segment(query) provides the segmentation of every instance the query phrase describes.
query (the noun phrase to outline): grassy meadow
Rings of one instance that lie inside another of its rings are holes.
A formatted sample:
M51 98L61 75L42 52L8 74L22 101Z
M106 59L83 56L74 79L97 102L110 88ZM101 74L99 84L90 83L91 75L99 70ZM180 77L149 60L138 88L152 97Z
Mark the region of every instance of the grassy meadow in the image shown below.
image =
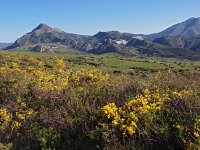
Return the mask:
M109 54L103 55L77 54L67 54L35 53L19 51L0 51L0 149L8 150L13 149L19 150L24 149L59 150L65 149L76 150L101 150L105 149L114 150L166 150L200 150L200 62L196 61L183 60L170 58L146 58L136 57L132 58Z

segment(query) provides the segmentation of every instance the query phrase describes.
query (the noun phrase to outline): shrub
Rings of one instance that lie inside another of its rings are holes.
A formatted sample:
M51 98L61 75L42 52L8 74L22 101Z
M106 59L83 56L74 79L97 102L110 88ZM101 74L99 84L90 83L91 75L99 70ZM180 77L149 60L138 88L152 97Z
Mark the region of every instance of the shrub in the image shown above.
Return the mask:
M195 149L200 147L199 138L199 129L200 105L198 97L195 97L193 91L187 90L174 91L168 88L157 87L154 89L148 89L144 90L142 94L137 95L133 100L128 101L123 104L123 106L117 107L114 103L110 103L105 106L101 108L101 116L102 118L99 125L100 129L101 136L105 143L108 142L108 147L114 136L118 142L122 143L123 147L131 140L133 144L128 146L136 149L139 147L147 147L144 149Z
M63 59L50 62L40 59L30 58L32 59L24 58L23 62L16 59L14 63L8 63L0 68L0 149L99 149L182 149L199 149L200 115L200 99L199 74L182 74L170 72L159 72L155 74L134 75L128 76L122 74L118 75L110 74L97 69L93 70L80 69L74 70L67 67ZM7 59L12 60L9 56Z

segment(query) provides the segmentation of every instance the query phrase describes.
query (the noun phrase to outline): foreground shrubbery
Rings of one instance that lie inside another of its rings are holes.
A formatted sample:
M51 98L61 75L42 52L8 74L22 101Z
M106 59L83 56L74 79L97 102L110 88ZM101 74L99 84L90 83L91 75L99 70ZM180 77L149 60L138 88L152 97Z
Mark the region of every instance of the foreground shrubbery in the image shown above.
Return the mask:
M49 68L41 62L36 66L20 66L19 63L5 64L0 70L0 148L7 149L199 149L200 145L200 105L199 76L193 76L189 75L185 76L167 72L154 75L150 75L146 78L125 76L113 76L99 70L72 70L67 68L62 58Z
M113 136L115 136L116 140L121 141L122 138L126 144L127 139L131 140L132 144L127 147L140 149L140 147L145 147L145 149L195 149L199 148L200 136L200 125L199 127L200 117L199 106L198 96L193 94L193 91L189 90L173 91L167 88L156 87L155 89L147 90L149 89L144 90L141 94L137 95L134 99L124 103L121 107L117 107L114 103L110 103L102 108L102 117L103 119L100 125L100 130L104 136L104 140L109 141L108 143L112 144ZM145 143L147 145L142 145Z

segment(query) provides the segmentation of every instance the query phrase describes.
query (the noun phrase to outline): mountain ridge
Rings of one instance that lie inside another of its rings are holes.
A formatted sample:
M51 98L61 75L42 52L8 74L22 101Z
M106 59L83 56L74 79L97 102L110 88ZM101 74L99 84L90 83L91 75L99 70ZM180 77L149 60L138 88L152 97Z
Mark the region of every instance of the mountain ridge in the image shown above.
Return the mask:
M34 29L30 32L20 38L18 38L12 46L6 48L9 49L14 49L18 47L29 45L47 43L54 43L59 42L67 44L66 43L72 47L73 47L76 41L80 42L84 42L82 41L89 36L75 34L71 33L67 33L59 29L53 28L45 24L41 23Z
M3 42L1 43L0 44L0 49L3 49L13 44L14 43L7 43Z
M69 49L73 49L77 51L88 53L98 54L111 53L116 53L129 56L133 56L137 54L148 56L160 56L165 57L174 56L178 57L191 58L195 55L200 56L200 17L197 18L191 18L183 22L174 25L158 33L148 35L127 33L122 33L118 31L99 32L92 36L75 34L71 33L67 33L59 29L51 27L45 24L41 23L34 29L30 32L20 38L17 39L13 45L8 47L7 49L16 49L22 46L37 45L48 43L56 43L67 46ZM38 52L38 47L31 49L32 52L36 48ZM51 49L46 51L52 51Z
M173 25L166 29L158 33L157 33L146 35L147 38L152 39L163 37L170 36L171 36L187 37L188 38L198 36L200 35L200 17L194 18L196 17L192 17L187 20L180 23L178 23L174 25Z

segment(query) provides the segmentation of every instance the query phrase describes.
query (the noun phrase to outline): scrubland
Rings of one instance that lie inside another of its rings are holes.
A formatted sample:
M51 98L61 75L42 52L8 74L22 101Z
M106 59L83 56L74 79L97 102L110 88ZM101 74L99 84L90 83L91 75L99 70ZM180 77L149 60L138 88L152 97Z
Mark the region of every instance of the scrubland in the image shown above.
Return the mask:
M86 57L78 57L80 66L75 59L63 57L45 59L34 56L21 56L18 54L13 55L4 53L0 53L1 61L0 66L0 149L41 149L45 150L62 149L83 149L87 150L104 149L118 150L129 149L143 150L150 149L180 149L191 150L200 149L200 76L197 64L185 64L187 65L194 66L198 69L184 70L180 71L180 68L172 67L166 68L162 68L163 62L152 69L150 65L139 66L141 68L133 67L127 71L128 62L139 64L144 61L136 61L125 60L124 66L122 61L116 71L112 69L118 66L116 61L108 61L107 66L94 61L80 59ZM154 60L148 63L159 64ZM99 59L99 57L88 56L94 59ZM112 58L105 56L107 60ZM80 65L85 63L85 67Z

